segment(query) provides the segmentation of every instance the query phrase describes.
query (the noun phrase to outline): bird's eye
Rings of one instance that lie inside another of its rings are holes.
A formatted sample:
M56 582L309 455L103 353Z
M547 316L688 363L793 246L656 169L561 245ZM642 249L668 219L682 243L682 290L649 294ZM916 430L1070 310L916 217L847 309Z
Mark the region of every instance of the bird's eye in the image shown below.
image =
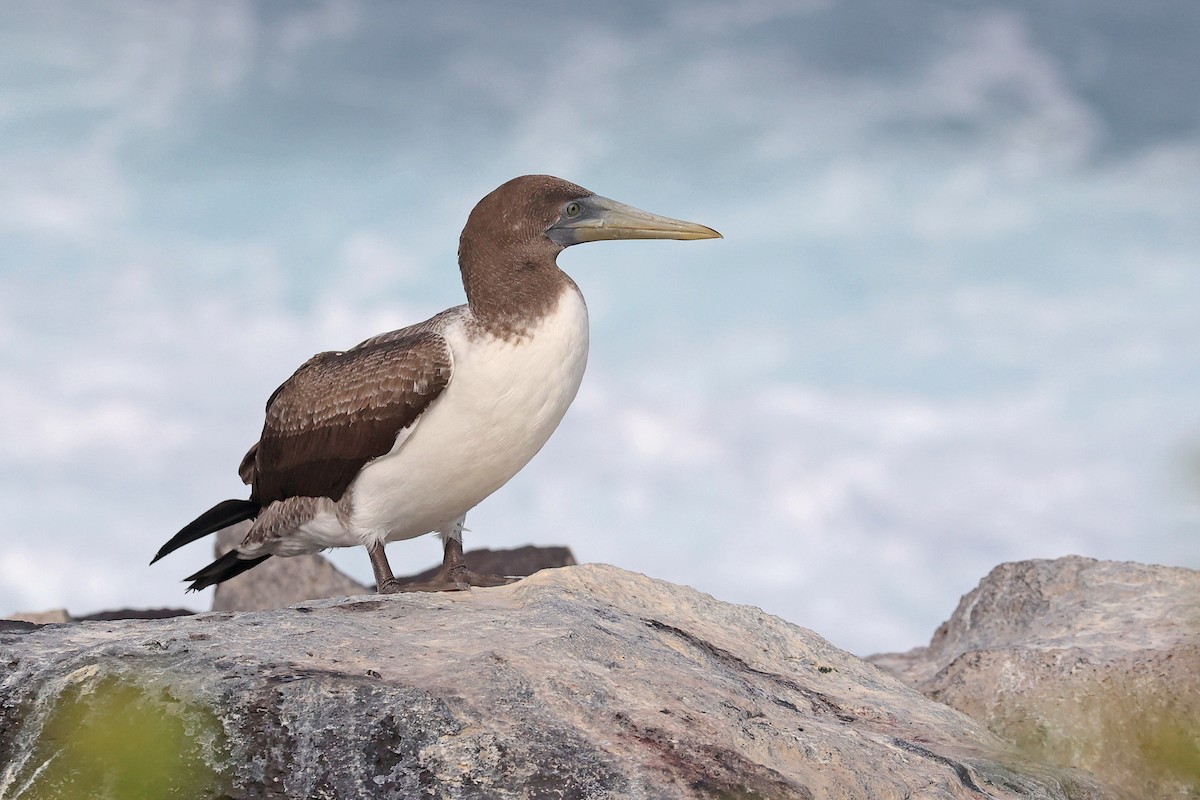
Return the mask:
M573 218L578 216L582 209L580 203L574 201L569 203L568 203L565 209L565 215L569 218Z

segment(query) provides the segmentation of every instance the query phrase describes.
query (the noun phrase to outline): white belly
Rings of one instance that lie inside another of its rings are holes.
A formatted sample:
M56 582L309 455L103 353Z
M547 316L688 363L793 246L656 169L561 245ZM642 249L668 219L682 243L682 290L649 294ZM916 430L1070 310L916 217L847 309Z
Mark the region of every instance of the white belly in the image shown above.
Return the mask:
M527 337L511 342L478 334L473 339L466 320L455 322L442 332L453 352L453 373L447 388L420 418L408 436L401 435L392 451L367 465L351 487L352 506L347 531L362 544L411 538L446 526L506 483L541 449L560 422L578 390L586 365L588 346L588 319L583 297L571 286L561 297L557 306Z

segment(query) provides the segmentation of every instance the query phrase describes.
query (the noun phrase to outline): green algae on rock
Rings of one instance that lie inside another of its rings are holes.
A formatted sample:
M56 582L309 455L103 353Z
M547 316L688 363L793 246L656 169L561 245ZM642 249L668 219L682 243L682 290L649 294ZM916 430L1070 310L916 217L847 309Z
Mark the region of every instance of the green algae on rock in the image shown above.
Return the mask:
M111 676L70 685L56 698L38 734L29 757L10 779L13 796L29 800L122 800L129 798L203 798L219 796L220 777L212 765L214 752L223 740L221 724L206 707L181 701L164 690L149 689Z

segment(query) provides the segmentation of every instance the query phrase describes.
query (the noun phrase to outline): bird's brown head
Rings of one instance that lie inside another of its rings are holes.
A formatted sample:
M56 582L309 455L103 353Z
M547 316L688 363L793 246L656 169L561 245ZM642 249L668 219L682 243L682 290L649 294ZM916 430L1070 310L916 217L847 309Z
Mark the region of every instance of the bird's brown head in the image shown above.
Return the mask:
M510 327L515 323L502 317L536 318L553 304L570 279L559 270L554 259L563 248L584 242L619 239L687 239L720 238L720 234L705 226L652 214L600 196L576 184L549 175L527 175L509 180L482 199L473 209L460 238L459 259L468 300L474 314L492 328Z
M490 262L510 258L552 259L562 247L547 238L547 231L557 223L567 205L593 195L589 190L558 178L544 175L526 175L506 182L479 201L470 214L460 237L460 260L486 259Z

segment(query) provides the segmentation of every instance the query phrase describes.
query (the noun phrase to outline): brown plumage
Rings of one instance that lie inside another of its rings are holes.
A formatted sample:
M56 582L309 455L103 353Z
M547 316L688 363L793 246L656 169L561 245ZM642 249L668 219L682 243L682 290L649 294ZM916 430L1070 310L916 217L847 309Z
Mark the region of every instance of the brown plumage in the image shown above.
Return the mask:
M345 352L323 352L306 361L268 400L264 427L260 439L244 457L238 474L251 488L251 500L262 506L294 496L325 497L338 502L366 462L388 453L400 432L411 425L449 383L453 359L448 346L440 335L426 329L372 338Z

